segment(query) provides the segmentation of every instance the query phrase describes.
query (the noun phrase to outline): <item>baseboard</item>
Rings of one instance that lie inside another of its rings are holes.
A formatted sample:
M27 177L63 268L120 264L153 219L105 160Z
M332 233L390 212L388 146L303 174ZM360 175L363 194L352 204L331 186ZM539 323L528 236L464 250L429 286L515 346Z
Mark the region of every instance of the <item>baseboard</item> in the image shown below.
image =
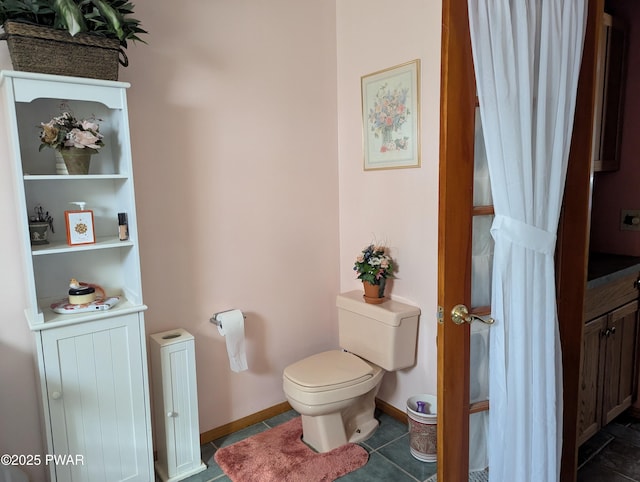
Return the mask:
M408 418L406 412L398 409L390 404L380 399L376 398L376 406L379 410L395 419L404 424L408 424Z
M261 422L292 409L287 401L255 413L248 416L200 434L200 445L208 443L257 423ZM406 413L396 408L388 403L376 398L376 408L382 412L405 424L407 423L407 417Z
M292 409L288 402L283 402L279 404L255 413L224 425L205 432L200 435L200 445L208 443L221 437L225 436L252 425L263 421Z

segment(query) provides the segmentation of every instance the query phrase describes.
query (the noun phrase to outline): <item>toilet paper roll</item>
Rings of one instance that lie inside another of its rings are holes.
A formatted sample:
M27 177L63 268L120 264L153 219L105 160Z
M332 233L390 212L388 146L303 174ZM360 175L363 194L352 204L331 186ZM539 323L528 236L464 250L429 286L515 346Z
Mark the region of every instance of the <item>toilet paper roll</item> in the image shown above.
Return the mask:
M225 338L227 351L231 370L237 372L248 370L245 347L244 322L244 316L241 310L235 309L216 314L216 318L220 323L218 330L221 335Z

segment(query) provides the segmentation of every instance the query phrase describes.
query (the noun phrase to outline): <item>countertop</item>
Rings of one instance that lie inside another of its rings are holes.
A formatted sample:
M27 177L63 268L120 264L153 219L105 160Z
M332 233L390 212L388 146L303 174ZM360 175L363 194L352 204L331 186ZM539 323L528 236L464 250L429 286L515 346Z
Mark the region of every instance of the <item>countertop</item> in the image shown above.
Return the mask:
M640 272L640 257L620 255L605 253L590 253L589 258L587 280L587 288L592 288L615 280L619 278L636 272Z

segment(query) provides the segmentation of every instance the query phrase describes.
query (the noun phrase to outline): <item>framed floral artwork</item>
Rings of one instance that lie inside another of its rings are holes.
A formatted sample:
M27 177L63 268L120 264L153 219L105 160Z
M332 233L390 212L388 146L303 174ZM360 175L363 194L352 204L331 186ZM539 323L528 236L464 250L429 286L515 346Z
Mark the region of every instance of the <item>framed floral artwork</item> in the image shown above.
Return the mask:
M420 61L418 59L361 77L364 162L364 170L420 167L420 140L419 81Z
M93 211L89 210L81 210L77 211L65 211L65 216L67 232L67 244L72 246L75 245L90 244L95 243L95 236Z

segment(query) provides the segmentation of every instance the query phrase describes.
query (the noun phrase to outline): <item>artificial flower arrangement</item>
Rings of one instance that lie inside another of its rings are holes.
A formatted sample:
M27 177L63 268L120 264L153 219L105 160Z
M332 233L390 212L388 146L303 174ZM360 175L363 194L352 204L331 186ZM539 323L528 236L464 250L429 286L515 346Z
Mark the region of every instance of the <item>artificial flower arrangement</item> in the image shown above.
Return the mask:
M50 214L49 211L45 211L43 207L39 204L35 206L33 215L29 217L29 223L46 223L53 233L54 231L53 222L53 218Z
M357 279L368 282L374 285L384 285L387 278L394 278L393 272L395 268L393 260L387 253L387 248L383 246L377 246L371 243L357 256L353 270L358 273Z
M99 131L99 125L96 118L78 120L70 111L65 111L59 115L54 117L46 123L41 123L41 131L40 136L41 144L39 148L41 150L45 147L49 147L60 151L74 147L82 149L86 148L90 149L99 150L104 144L102 140L103 136Z

